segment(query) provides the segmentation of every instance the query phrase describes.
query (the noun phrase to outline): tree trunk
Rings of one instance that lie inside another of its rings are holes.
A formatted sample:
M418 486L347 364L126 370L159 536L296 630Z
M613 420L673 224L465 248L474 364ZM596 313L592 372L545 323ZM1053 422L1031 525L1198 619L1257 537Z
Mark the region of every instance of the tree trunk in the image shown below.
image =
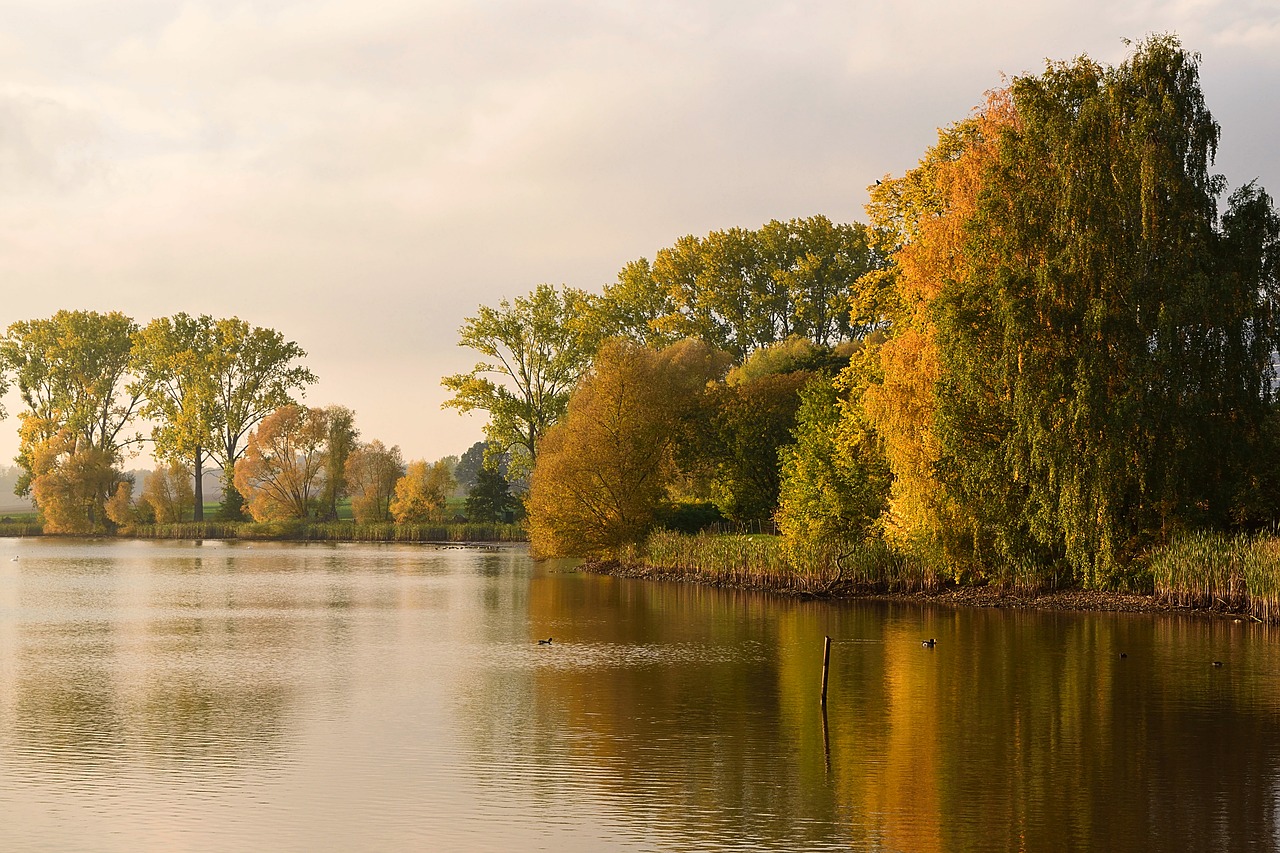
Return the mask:
M194 497L193 522L204 522L203 471L203 449L197 444L194 456Z

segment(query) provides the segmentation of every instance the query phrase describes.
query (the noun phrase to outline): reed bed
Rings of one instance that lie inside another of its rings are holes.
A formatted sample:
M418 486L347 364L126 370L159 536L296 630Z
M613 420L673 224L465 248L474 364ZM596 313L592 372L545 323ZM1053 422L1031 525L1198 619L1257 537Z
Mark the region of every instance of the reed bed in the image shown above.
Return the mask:
M39 536L44 535L43 526L40 522L32 520L11 520L0 520L0 537L11 538Z
M1004 592L1020 596L1034 596L1062 588L1064 580L1069 583L1070 574L1065 571L1056 570L1031 557L1025 556L1004 561L991 573L989 583Z
M1161 600L1175 605L1242 612L1264 621L1274 621L1280 617L1280 539L1273 535L1229 535L1218 533L1199 532L1185 535L1154 552L1150 562L1155 594Z
M701 533L690 535L661 530L653 532L642 546L623 556L625 561L662 571L693 575L709 583L809 594L826 594L838 591L911 592L935 590L941 583L941 576L918 561L878 540L855 543L836 541L794 544L773 536Z

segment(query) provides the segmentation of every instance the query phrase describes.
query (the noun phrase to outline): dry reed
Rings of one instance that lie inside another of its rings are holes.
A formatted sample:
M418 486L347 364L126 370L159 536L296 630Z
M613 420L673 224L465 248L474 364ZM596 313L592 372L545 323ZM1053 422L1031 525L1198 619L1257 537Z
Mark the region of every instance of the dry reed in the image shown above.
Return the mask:
M1272 621L1280 616L1280 539L1273 535L1260 536L1245 534L1230 536L1222 533L1199 532L1184 535L1153 553L1150 562L1155 594L1161 600L1175 605L1242 612L1264 621Z
M709 583L809 594L857 591L870 592L911 592L937 589L942 577L923 563L877 539L855 543L835 540L798 544L772 536L750 535L683 534L660 530L650 535L642 547L631 550L622 560L653 569L690 575Z

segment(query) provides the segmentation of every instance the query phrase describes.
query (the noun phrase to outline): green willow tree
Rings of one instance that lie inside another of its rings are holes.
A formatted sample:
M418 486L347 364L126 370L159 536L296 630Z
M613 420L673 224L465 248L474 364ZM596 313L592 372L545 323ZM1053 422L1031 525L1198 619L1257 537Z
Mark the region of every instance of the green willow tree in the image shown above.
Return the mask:
M1183 528L1226 525L1244 466L1273 398L1271 358L1280 340L1275 313L1277 292L1274 270L1267 274L1264 232L1274 217L1268 197L1250 185L1234 194L1221 221L1217 209L1225 181L1210 172L1219 134L1199 87L1198 59L1171 36L1146 40L1120 67L1105 67L1086 59L1050 65L1042 75L1016 78L1007 94L1015 117L997 136L994 155L980 172L975 205L961 232L962 261L953 266L932 309L941 345L936 424L941 450L935 471L973 518L975 546L987 562L1065 564L1076 581L1090 586L1122 582L1129 560L1143 548Z
M887 504L892 477L878 437L870 427L860 404L862 388L848 388L848 379L855 371L847 369L837 383L819 376L801 390L793 443L780 449L781 478L777 524L788 546L807 546L834 541L858 542L878 532Z
M466 412L477 410L488 412L490 420L485 427L490 453L512 452L511 464L519 470L533 470L543 435L564 413L574 385L590 365L601 336L593 321L592 297L580 290L541 284L527 296L501 302L497 308L481 306L476 316L467 318L460 331L459 345L479 352L485 359L468 372L442 378L442 385L454 395L442 405Z

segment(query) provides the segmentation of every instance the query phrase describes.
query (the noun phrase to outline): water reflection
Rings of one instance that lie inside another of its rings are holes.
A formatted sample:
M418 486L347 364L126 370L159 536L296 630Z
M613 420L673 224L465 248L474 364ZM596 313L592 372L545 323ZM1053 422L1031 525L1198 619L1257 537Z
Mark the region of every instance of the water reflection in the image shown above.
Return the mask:
M1189 838L1215 850L1275 847L1278 696L1271 675L1277 671L1270 629L1237 623L1165 617L953 610L894 604L817 605L677 586L589 580L571 587L547 578L530 584L530 621L561 627L577 665L539 667L535 696L572 735L551 742L572 748L566 778L576 762L609 771L592 782L610 786L618 799L680 804L662 819L684 821L689 837L733 828L752 843L768 847L807 847L835 836L857 849L1185 849ZM822 636L836 636L826 740L818 697ZM649 666L634 649L678 649L681 642L702 645L711 654ZM580 613L625 614L625 620L566 618ZM603 662L595 652L600 646L614 650ZM925 637L938 637L936 648L921 647Z
M23 557L0 574L0 817L0 848L8 850L210 850L243 849L334 850L841 850L1276 849L1279 744L1276 631L1256 624L1161 616L974 611L880 602L829 604L678 585L633 582L576 574L570 564L533 566L519 550L448 551L409 546L305 546L54 542L6 542ZM818 703L823 635L835 637L826 720Z

